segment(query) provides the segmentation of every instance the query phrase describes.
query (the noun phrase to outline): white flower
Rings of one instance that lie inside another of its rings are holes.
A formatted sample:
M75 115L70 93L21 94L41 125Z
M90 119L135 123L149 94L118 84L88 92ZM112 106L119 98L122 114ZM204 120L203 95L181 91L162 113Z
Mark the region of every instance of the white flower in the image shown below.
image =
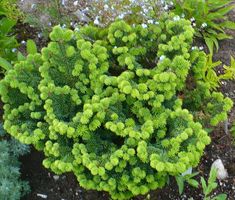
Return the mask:
M194 26L195 28L196 24L195 22L191 24L193 25L191 26Z
M95 26L96 25L99 25L100 23L98 17L96 17L94 21Z
M13 53L17 51L16 47L15 49L14 47L12 50Z
M203 28L207 27L207 23L204 23L200 26Z
M180 17L178 16L176 16L172 19L175 21L179 21L180 19Z
M74 30L78 32L80 30L79 27L76 27Z
M147 28L148 27L146 23L145 25L143 22L142 26L143 28Z
M181 17L184 18L185 16L184 12L183 14L182 12Z
M194 46L190 49L195 50L199 47L195 46Z
M37 5L33 3L31 6L31 9L34 9L36 6Z
M205 47L201 46L200 45L199 50L203 50L204 48Z
M65 5L65 0L61 0L62 7L63 6Z
M26 41L22 40L21 43L21 44L25 45L23 44L26 44Z
M109 7L106 3L104 6L104 10L106 11L110 8Z
M190 20L191 22L195 21L195 18L193 16Z
M62 24L61 28L62 27L64 30L66 28L66 24Z
M37 35L39 39L40 38L42 37L42 33L38 33Z
M155 24L159 24L159 22L157 21L155 21Z
M165 5L164 7L164 11L165 9L166 11L169 9L168 5Z
M78 1L76 1L73 3L75 7L76 6L78 5Z
M149 20L147 21L149 24L153 24L155 22L153 20Z
M118 17L119 19L123 19L125 15L124 14L120 14Z
M165 59L165 55L161 55L163 56L160 56L159 60L162 61Z

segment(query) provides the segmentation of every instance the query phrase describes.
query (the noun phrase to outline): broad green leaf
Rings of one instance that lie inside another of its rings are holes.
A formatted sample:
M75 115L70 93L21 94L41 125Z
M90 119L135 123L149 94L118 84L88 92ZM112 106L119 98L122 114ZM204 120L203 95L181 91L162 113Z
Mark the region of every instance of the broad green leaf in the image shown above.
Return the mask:
M226 14L235 8L235 5L230 5L232 6L227 6L218 10L215 11L221 15L225 15Z
M0 21L0 30L1 34L5 34L4 35L9 33L14 26L15 26L16 22L17 21L6 18L2 18Z
M187 179L187 183L196 188L198 188L199 183L197 183L199 182L193 179L189 179L188 181Z
M37 52L37 47L34 41L30 39L28 40L27 41L27 53L30 54L36 54Z
M226 28L231 29L235 29L235 22L230 21L227 21L220 23L220 26Z
M10 63L6 60L4 58L0 57L0 66L7 71L13 68L14 67L10 64L12 63Z
M208 182L208 184L213 183L216 181L217 173L217 169L213 167L210 171Z
M204 38L207 46L211 54L213 54L214 44L213 40L211 38L207 37Z
M202 177L201 176L201 181L203 192L206 196L207 194L206 193L207 187L205 179Z
M225 194L220 194L218 195L211 200L226 200L227 199L227 195Z
M212 9L218 9L227 5L233 2L234 1L228 0L207 0L208 3L207 3L211 10Z
M183 192L184 188L184 177L182 176L177 176L175 177L176 179L177 184L178 186L180 196Z
M218 41L215 37L211 36L211 38L213 42L215 45L217 52L219 48L219 46Z
M206 192L207 195L211 193L215 188L216 190L217 184L218 183L213 182L215 183L208 183L208 186Z
M26 59L26 57L20 52L18 52L17 55L17 59L18 61L22 61Z
M217 34L216 36L218 40L230 39L234 38L232 36L222 33Z

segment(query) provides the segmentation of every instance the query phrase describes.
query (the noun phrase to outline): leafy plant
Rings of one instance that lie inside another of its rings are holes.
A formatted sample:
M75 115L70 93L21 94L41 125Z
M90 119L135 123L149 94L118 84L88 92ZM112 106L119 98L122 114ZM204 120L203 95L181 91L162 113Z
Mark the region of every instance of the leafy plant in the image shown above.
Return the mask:
M9 200L18 200L27 193L29 192L29 187L27 182L23 181L20 180L20 164L18 160L19 156L20 156L28 152L29 150L28 146L24 145L13 139L8 140L7 141L6 136L1 123L0 132L0 199Z
M227 199L227 195L225 194L220 194L216 196L212 197L211 194L212 193L214 189L216 189L218 185L216 181L217 171L217 169L216 168L212 168L209 175L209 176L207 184L205 180L202 176L201 179L201 183L204 195L204 200L225 200Z
M232 39L231 35L226 34L225 29L235 29L235 22L229 21L226 15L229 12L235 7L232 0L173 0L174 5L173 12L180 16L184 15L186 19L190 19L195 27L196 31L196 37L203 37L209 49L212 55L215 47L218 51L219 46L218 41L225 39Z
M221 194L214 196L211 195L212 191L216 189L218 185L216 181L217 172L216 168L212 168L209 175L208 182L207 184L206 181L201 175L201 185L203 190L203 194L204 194L203 200L225 200L227 199L227 195L225 194ZM179 188L179 193L182 194L184 189L184 183L186 182L190 185L196 188L200 187L199 186L199 184L197 180L193 178L199 173L191 173L193 174L188 174L184 176L183 175L177 176L175 177ZM189 198L192 200L193 200L193 198Z
M213 62L211 55L206 56L204 52L196 53L197 49L191 56L191 61L193 64L192 71L189 73L191 74L188 78L188 82L187 89L183 92L184 98L184 107L192 111L197 120L199 120L204 126L208 127L209 124L214 126L220 122L227 119L227 113L231 108L233 103L230 98L225 98L221 92L217 92L216 90L219 86L222 80L229 80L234 78L232 73L233 69L233 64L231 61L231 66L224 66L224 74L217 75L215 68L222 62Z
M5 16L9 19L16 21L20 20L21 21L23 20L23 16L24 17L22 12L18 9L17 4L17 0L1 0L0 5L0 14Z
M14 1L6 1L4 0L0 2L0 65L4 70L8 70L11 66L10 62L16 60L16 47L18 47L18 43L14 35L14 31L13 28L16 24L19 16L18 16L16 11L17 9L15 6Z
M4 128L13 136L23 143L32 144L39 150L44 151L46 157L42 164L56 173L73 172L76 176L81 186L87 189L108 191L113 199L127 199L139 194L146 194L152 189L163 187L169 176L176 176L184 172L187 168L196 166L199 162L205 146L210 143L210 138L200 123L193 119L192 110L181 108L185 100L178 97L178 93L187 91L186 84L187 78L194 69L192 76L204 83L199 70L206 60L206 55L198 50L190 50L194 31L189 21L171 16L162 16L159 24L139 25L131 26L123 21L116 21L106 28L101 28L93 26L85 26L78 31L74 31L56 26L50 35L52 41L38 54L29 55L26 59L16 64L11 70L7 71L5 78L0 83L0 92L4 106ZM206 99L213 99L211 105L217 105L217 99L222 107L217 113L211 112L212 119L223 110L223 117L216 120L215 125L225 118L232 105L231 100L217 95L208 89ZM194 99L190 99L191 104L195 104Z
M15 55L14 51L13 53L12 50L13 48L17 47L18 44L15 38L12 34L12 28L15 26L16 22L15 20L10 19L6 17L4 13L0 13L0 46L1 44L0 52L0 56L9 60L10 60L14 59Z
M184 175L180 175L175 177L179 190L179 194L181 195L183 193L184 189L185 182L186 182L190 185L196 188L198 188L199 184L197 180L194 179L194 177L200 173L196 172L195 173Z
M231 80L235 79L235 62L232 56L231 59L231 65L229 66L224 65L222 71L224 71L220 74L217 74L217 69L215 69L223 63L221 61L213 62L212 58L212 54L209 54L207 57L207 61L201 70L204 72L200 74L204 74L203 78L206 83L208 83L211 90L214 90L218 88L223 80Z

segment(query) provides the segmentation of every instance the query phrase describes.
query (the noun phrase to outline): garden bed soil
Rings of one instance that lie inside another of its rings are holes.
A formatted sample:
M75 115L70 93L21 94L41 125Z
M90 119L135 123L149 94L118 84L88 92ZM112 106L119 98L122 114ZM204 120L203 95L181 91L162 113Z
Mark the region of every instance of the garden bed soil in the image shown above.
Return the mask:
M44 199L41 197L45 194L48 200L109 200L107 193L94 191L88 191L80 187L78 182L73 174L65 174L58 176L42 167L43 154L37 151L32 147L31 153L21 158L22 166L21 170L23 179L29 182L31 189L31 193L27 196L23 197L22 200L37 200ZM212 143L206 148L205 153L197 169L196 170L201 174L199 174L207 179L212 164L216 159L220 158L228 171L229 176L226 180L217 182L219 183L217 188L213 194L224 193L228 195L228 200L235 200L235 151L234 140L230 134L225 134L224 125L222 122L218 128L211 133ZM180 196L178 193L178 188L174 179L170 180L170 184L162 189L150 192L150 200L185 200L191 197L195 200L202 200L203 198L202 188L195 189L186 185L184 193ZM215 55L214 60L220 60L225 64L230 65L230 55L235 56L235 39L232 40L226 40L220 43L220 50ZM229 82L223 82L221 89L225 95L229 96L235 103L235 81L231 81ZM235 119L235 106L229 116L228 124L230 129L232 123ZM146 196L139 196L134 198L136 200L142 200L146 199ZM235 18L235 11L230 13L230 17L233 21ZM38 35L28 27L31 33L31 38L36 38L32 35ZM29 38L26 31L25 36L20 36L22 39ZM36 42L42 45L42 41L36 40ZM235 31L230 33L235 37ZM27 30L24 26L22 29Z

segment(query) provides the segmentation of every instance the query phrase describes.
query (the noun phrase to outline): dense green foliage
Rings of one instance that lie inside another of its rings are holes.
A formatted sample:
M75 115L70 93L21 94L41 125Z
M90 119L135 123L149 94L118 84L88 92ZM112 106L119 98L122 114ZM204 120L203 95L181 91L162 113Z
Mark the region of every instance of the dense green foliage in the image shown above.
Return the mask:
M229 21L226 15L229 12L235 7L232 3L235 2L232 0L173 0L174 6L173 12L178 15L184 15L186 19L190 19L195 26L196 36L203 37L211 53L213 53L214 47L219 48L218 40L228 39L232 39L232 36L225 33L225 29L235 29L235 22Z
M191 50L194 31L189 21L175 16L164 17L156 24L130 26L123 21L116 21L107 28L101 28L90 26L83 27L77 32L56 26L50 35L51 41L47 47L42 49L42 53L28 56L26 60L15 64L14 69L8 70L5 77L0 84L0 92L4 106L4 128L13 136L24 143L33 144L38 149L44 151L46 157L43 162L44 166L59 174L65 172L74 172L81 186L87 189L103 190L109 192L113 199L126 199L139 194L146 194L149 190L164 186L169 176L175 176L198 164L206 145L210 143L210 139L200 123L194 120L193 113L204 112L213 126L225 119L232 105L231 100L212 90L204 80L205 72L203 67L207 61L206 55L197 49ZM192 79L192 85L188 84L188 79Z
M19 200L23 195L29 191L29 187L27 183L28 182L21 181L20 178L20 173L19 168L20 164L18 160L19 156L20 156L28 152L28 146L22 144L15 140L16 139L7 140L3 137L6 137L1 123L0 128L0 199L9 200Z
M16 54L13 49L17 47L18 45L17 41L14 35L13 34L13 27L16 25L17 19L13 17L13 13L15 14L14 6L13 5L10 10L10 7L9 2L5 1L1 1L0 4L0 58L0 66L4 67L6 64L5 65L5 60L11 61L15 59L16 58Z

